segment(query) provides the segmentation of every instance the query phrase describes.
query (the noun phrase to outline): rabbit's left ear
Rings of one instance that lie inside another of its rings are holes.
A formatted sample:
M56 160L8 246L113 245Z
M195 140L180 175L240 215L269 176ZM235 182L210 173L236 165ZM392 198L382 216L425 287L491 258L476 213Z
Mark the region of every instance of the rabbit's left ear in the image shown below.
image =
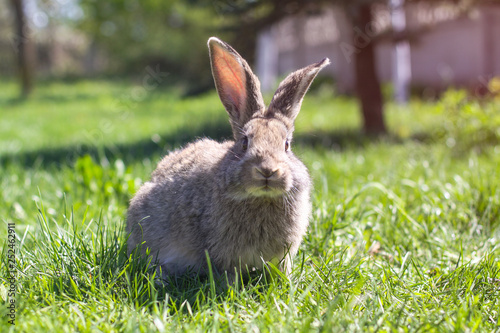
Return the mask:
M263 114L265 108L260 88L260 83L251 70L247 62L228 44L212 36L208 42L212 71L216 87L220 98L225 108L229 115L235 138L239 137L241 128L255 115L259 114Z
M277 113L282 114L293 122L300 111L301 104L305 94L315 77L322 68L330 64L330 60L328 58L324 58L323 60L296 71L290 74L281 82L276 91L266 113L266 116L272 116Z

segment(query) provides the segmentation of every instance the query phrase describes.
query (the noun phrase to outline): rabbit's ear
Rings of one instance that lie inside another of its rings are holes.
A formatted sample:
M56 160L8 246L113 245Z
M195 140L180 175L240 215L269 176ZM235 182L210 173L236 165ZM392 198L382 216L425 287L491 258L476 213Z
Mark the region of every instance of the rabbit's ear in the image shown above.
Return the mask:
M313 80L321 69L331 63L328 58L324 58L323 60L296 71L288 75L280 84L269 106L266 116L271 117L278 113L283 115L293 122L300 111L301 104L305 94L307 91Z
M221 100L230 117L232 127L235 138L239 138L239 130L256 114L263 114L265 108L260 88L260 83L245 60L228 44L212 36L208 41L212 71L216 87Z

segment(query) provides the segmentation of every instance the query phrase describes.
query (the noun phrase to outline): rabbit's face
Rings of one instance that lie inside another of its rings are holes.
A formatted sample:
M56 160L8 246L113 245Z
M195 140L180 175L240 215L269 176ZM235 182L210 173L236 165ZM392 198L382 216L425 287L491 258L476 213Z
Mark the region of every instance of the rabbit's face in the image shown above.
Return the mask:
M290 167L290 155L292 154L290 149L291 133L286 124L278 119L270 118L262 118L258 117L251 120L245 125L242 131L242 135L236 143L235 147L238 155L237 165L233 170L234 180L238 183L237 189L239 196L246 197L275 197L282 196L292 189L293 184L292 173Z
M279 85L267 109L261 94L259 81L246 61L228 44L213 37L208 41L212 71L218 94L229 116L236 142L228 156L230 162L221 169L227 187L233 197L242 199L262 197L267 198L278 198L299 192L302 185L308 188L309 178L306 167L290 152L290 144L294 121L300 110L303 98L313 80L321 69L330 63L327 58L291 73Z

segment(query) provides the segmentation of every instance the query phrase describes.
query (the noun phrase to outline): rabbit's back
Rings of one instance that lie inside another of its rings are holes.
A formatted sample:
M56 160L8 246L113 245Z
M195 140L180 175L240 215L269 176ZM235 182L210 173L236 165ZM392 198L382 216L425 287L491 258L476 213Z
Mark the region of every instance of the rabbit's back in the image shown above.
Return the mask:
M127 224L130 235L128 243L129 249L133 249L140 244L145 244L140 248L144 252L147 247L157 252L151 254L158 257L159 263L173 272L182 272L188 267L200 267L204 262L204 250L206 243L201 223L207 219L210 213L206 207L210 207L214 189L217 185L216 178L218 166L228 152L231 142L220 143L207 139L203 139L188 145L184 148L170 153L161 160L152 175L151 181L145 183L139 190L131 201L128 213Z
M229 141L221 143L205 138L189 144L182 149L171 152L160 161L156 169L152 174L151 182L158 183L167 181L174 182L180 177L188 177L190 178L199 174L207 176L206 172L211 172L221 161L227 153L229 148L235 142Z

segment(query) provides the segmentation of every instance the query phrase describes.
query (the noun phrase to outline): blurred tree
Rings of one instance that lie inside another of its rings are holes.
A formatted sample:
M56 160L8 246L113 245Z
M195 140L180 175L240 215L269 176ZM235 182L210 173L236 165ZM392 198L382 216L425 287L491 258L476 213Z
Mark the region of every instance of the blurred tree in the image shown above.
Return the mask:
M361 110L363 117L363 126L365 133L377 135L386 133L386 129L383 112L383 101L380 82L376 72L375 45L373 38L367 38L367 34L354 34L354 45L356 45L355 56L355 72L356 90L361 106ZM371 3L367 1L353 1L347 3L348 16L353 26L358 31L363 31L373 22ZM363 41L359 41L360 37Z
M212 85L207 56L206 41L217 25L219 18L213 11L211 7L199 4L193 5L197 1L117 0L102 1L90 0L79 0L79 4L84 12L83 18L78 22L78 27L89 35L94 46L106 51L110 59L111 71L119 73L136 73L149 66L160 71L169 73L169 80L174 82L188 81L191 92L201 91Z
M21 86L21 96L24 98L28 97L33 88L33 78L35 66L35 51L32 39L31 38L31 30L27 22L23 0L11 0L12 8L14 12L15 20L15 34L12 41L13 43L14 50L17 56Z

